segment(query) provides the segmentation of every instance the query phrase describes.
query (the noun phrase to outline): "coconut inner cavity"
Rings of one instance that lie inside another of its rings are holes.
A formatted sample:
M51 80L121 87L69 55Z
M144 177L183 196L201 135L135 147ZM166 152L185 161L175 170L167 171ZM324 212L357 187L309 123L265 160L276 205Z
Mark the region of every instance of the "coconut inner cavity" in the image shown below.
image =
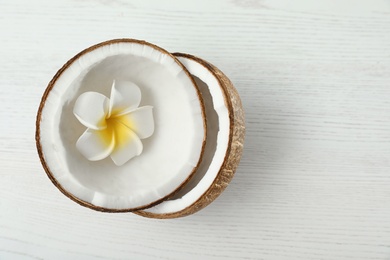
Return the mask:
M181 198L190 191L197 186L207 172L214 157L216 151L217 145L217 140L219 129L219 120L218 115L214 108L213 99L210 93L209 87L200 79L196 76L192 75L195 81L201 92L203 100L204 100L207 123L206 145L205 146L203 158L197 170L194 175L186 185L177 193L169 200L175 200Z

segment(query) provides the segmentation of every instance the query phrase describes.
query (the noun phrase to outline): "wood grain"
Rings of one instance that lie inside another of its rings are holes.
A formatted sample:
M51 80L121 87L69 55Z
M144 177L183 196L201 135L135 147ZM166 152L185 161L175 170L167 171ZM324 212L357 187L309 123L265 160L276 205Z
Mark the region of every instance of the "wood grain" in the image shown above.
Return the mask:
M390 3L386 1L310 1L264 0L168 1L114 0L54 1L0 0L0 120L0 259L262 259L390 259ZM233 181L222 195L206 209L190 217L172 220L150 220L131 214L104 214L81 207L64 196L51 184L39 162L34 143L35 118L41 96L54 73L72 56L86 47L105 40L124 37L144 39L173 52L191 53L213 63L228 75L240 93L246 113L247 131L243 158Z

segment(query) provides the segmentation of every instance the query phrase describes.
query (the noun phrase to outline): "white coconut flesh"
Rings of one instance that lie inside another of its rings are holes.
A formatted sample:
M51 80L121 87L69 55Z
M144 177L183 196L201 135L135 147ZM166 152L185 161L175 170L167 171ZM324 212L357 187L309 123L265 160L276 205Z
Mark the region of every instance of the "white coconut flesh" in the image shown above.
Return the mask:
M40 137L38 142L46 169L65 194L90 207L99 207L105 210L131 210L146 207L164 198L179 188L193 173L200 160L205 138L205 126L199 94L189 74L181 64L165 51L139 41L116 41L101 45L84 52L74 60L51 82L52 86L42 108L39 126ZM86 129L76 118L72 111L76 100L82 93L90 91L97 92L109 97L113 80L120 81L131 81L141 89L141 106L153 106L154 132L152 136L142 140L143 146L142 153L121 166L117 166L108 158L98 161L90 161L83 157L76 148L76 142Z
M175 196L154 206L142 211L149 213L166 215L177 213L189 207L195 203L204 195L216 178L222 166L228 149L230 125L230 120L228 110L220 84L214 74L204 66L195 60L185 57L177 57L193 76L202 94L206 108L207 126L207 139L203 158L201 163L194 176Z

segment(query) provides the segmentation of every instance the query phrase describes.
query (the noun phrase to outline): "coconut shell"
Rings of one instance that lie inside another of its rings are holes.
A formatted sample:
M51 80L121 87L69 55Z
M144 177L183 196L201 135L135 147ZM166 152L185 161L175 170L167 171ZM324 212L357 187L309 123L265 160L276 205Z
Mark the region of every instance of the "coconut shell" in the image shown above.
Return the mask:
M42 165L47 175L54 185L66 196L80 205L97 211L113 213L120 212L130 212L136 210L148 208L158 204L165 200L165 199L173 196L183 188L190 180L194 175L198 168L204 154L206 133L207 129L207 123L205 113L205 106L199 89L187 69L179 62L175 56L160 47L145 41L125 38L123 39L115 39L103 42L90 47L82 51L65 63L61 69L60 68L49 83L42 97L36 119L36 131L35 135L37 151ZM191 80L195 89L200 102L203 124L205 135L202 145L200 157L199 161L190 174L187 179L182 182L174 191L158 200L150 203L141 207L135 208L116 209L101 207L92 204L78 198L61 186L61 185L56 179L47 164L42 150L40 136L41 136L40 125L42 118L42 111L45 105L47 99L56 82L62 73L74 62L83 55L103 46L121 42L132 42L150 46L158 51L166 54L173 58L188 76Z
M197 57L188 54L178 53L174 53L175 56L180 57L184 57L196 61L209 70L217 79L224 95L225 104L229 110L230 123L228 148L225 155L223 163L216 177L211 185L208 189L197 201L180 211L172 213L159 214L142 211L136 211L134 213L144 217L161 219L165 219L182 217L193 214L204 208L216 199L226 188L232 179L242 156L245 133L245 120L243 107L238 93L234 86L227 76L215 66Z

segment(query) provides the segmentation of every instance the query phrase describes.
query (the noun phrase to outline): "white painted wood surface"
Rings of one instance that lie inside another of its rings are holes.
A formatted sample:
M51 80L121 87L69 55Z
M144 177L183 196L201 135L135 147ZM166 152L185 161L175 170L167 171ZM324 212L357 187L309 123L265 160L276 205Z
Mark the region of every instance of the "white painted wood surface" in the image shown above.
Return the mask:
M297 1L280 0L182 1L111 0L57 1L0 0L0 228L0 259L296 259L390 259L390 2L385 0L349 1L345 0ZM145 39L168 50L192 53L214 63L232 79L241 95L247 115L247 137L242 161L234 179L226 191L209 207L193 216L172 220L150 220L131 214L104 214L81 207L62 195L51 183L42 169L36 152L34 138L36 113L41 96L48 82L60 66L79 51L93 44L110 39L124 37Z

